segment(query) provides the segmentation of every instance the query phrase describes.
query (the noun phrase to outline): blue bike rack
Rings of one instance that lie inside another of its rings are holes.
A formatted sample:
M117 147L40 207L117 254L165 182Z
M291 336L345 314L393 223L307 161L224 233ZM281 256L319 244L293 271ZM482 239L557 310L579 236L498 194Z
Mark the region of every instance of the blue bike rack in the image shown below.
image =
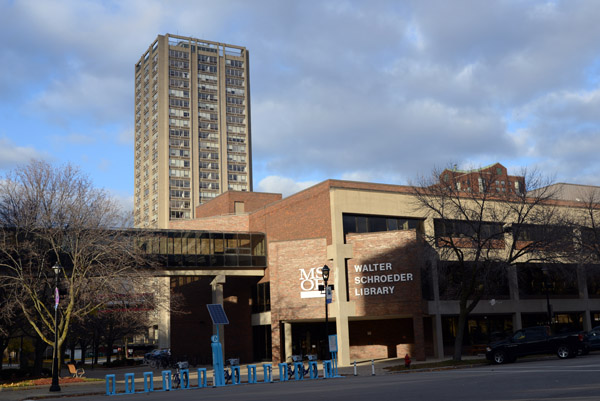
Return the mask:
M263 379L265 383L269 383L273 382L272 373L272 364L268 363L264 363L266 364L263 364L263 368L264 374Z
M235 385L240 384L241 382L241 377L240 366L238 365L235 365L231 366L231 376L232 384Z
M257 382L256 375L256 365L247 365L248 375L248 383L251 384L255 383Z
M303 362L294 362L294 372L295 380L303 380L304 376L304 366Z
M171 371L169 370L165 370L167 371L162 371L162 385L163 391L170 391L171 389Z
M287 363L280 363L278 364L279 368L279 376L280 382L287 381L288 381L287 366L288 366Z
M198 388L208 387L207 386L207 372L206 368L197 368L198 378Z
M144 392L150 392L154 391L153 382L153 372L144 372Z
M105 376L106 380L106 395L115 395L116 393L116 379L114 374L110 374Z
M124 375L125 379L125 392L126 394L130 394L135 393L135 388L134 373L127 373Z
M309 378L312 379L318 379L318 366L317 361L309 361Z
M332 378L334 377L333 373L332 362L331 360L326 360L322 362L324 363L323 364L324 378Z
M183 389L189 389L190 387L189 373L189 369L180 369L180 373L181 387Z

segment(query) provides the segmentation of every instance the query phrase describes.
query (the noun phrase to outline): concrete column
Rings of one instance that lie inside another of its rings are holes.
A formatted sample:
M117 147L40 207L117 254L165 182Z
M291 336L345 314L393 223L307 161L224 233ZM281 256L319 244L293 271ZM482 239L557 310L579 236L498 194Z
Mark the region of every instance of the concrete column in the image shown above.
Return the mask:
M290 357L293 353L292 344L293 340L292 335L292 324L287 322L284 322L285 355L281 357L282 361L282 362L286 362L289 356Z
M509 287L509 295L511 300L519 301L519 288L518 283L517 266L509 266L507 270L507 276Z
M513 329L514 331L522 329L522 324L521 313L520 311L516 311L513 315Z
M415 344L414 357L419 361L423 361L426 359L425 354L424 329L423 318L424 317L420 314L413 316L413 332ZM403 357L400 354L399 357Z
M354 303L347 301L347 283L346 260L352 257L352 246L348 244L336 244L327 247L327 256L332 262L332 271L334 286L334 291L333 302L329 307L330 319L335 316L338 351L337 357L339 366L350 366L349 325L349 321L348 317L354 313Z
M444 357L443 335L442 322L440 311L440 303L439 282L438 267L436 258L431 260L430 259L432 280L432 287L434 299L434 310L429 313L434 315L433 324L434 354L437 359L443 359Z
M158 348L171 348L170 337L170 277L156 277L157 288L159 308L158 325Z
M579 299L589 300L589 294L587 284L587 280L586 267L581 264L577 264L577 280L579 292ZM592 328L591 313L590 309L589 302L585 302L585 308L583 311L583 329L586 331L590 331Z
M223 305L223 285L226 281L226 276L222 275L217 275L213 280L210 285L212 290L212 304L219 304ZM225 350L224 331L225 329L223 324L219 329L219 340L222 346L223 357L225 360ZM213 325L213 335L217 335L217 329L216 325Z
M434 316L433 324L433 328L434 350L435 358L439 359L443 359L445 355L444 354L443 336L441 315L437 312Z
M507 270L508 281L509 287L509 295L511 300L515 301L519 301L520 299L518 281L518 274L516 266L509 266ZM521 307L519 302L513 302L517 309L512 316L513 324L513 329L514 331L522 329Z

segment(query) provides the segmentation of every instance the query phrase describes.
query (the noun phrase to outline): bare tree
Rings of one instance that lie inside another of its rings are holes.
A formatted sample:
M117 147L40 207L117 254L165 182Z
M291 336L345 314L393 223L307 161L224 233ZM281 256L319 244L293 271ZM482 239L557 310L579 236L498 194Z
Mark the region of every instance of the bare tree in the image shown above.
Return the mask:
M5 289L19 295L15 300L30 325L45 343L54 345L54 313L52 293L47 290L54 287L54 273L52 267L58 263L63 267L59 277L61 294L58 321L58 342L60 350L67 335L71 321L77 316L84 316L98 309L114 294L133 292L149 294L153 291L140 289L154 280L146 280L150 272L136 266L147 266L139 250L135 236L131 231L122 229L127 217L122 214L116 202L103 190L95 189L89 179L76 168L70 165L55 167L41 161L33 161L28 165L20 167L9 173L0 183L0 276Z
M440 284L450 298L459 300L459 314L453 359L460 360L462 356L462 345L467 319L482 297L496 291L498 286L506 282L506 270L508 266L536 261L550 261L562 255L565 239L562 218L558 210L550 201L552 194L546 179L536 172L524 173L516 179L520 184L508 183L506 175L492 167L458 173L454 168L433 170L431 175L420 179L419 183L413 187L416 201L415 207L425 212L433 226L426 230L424 235L440 262ZM538 189L533 196L526 196L525 183L529 189Z

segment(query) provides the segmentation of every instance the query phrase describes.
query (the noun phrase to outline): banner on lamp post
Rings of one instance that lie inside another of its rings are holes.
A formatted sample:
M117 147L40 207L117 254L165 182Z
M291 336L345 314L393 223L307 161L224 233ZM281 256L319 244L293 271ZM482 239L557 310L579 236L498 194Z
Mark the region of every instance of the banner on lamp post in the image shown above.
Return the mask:
M57 287L55 287L55 309L57 309L59 302L60 297L59 295L59 291Z

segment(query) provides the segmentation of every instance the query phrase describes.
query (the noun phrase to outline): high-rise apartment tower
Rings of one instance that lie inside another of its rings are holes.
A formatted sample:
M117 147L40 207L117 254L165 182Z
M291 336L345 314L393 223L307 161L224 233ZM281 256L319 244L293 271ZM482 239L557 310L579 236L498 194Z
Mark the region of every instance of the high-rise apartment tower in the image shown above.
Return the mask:
M249 56L248 51L242 47L168 34L159 35L135 65L135 166L134 223L136 227L168 228L170 220L190 219L195 217L195 207L227 191L252 191Z

